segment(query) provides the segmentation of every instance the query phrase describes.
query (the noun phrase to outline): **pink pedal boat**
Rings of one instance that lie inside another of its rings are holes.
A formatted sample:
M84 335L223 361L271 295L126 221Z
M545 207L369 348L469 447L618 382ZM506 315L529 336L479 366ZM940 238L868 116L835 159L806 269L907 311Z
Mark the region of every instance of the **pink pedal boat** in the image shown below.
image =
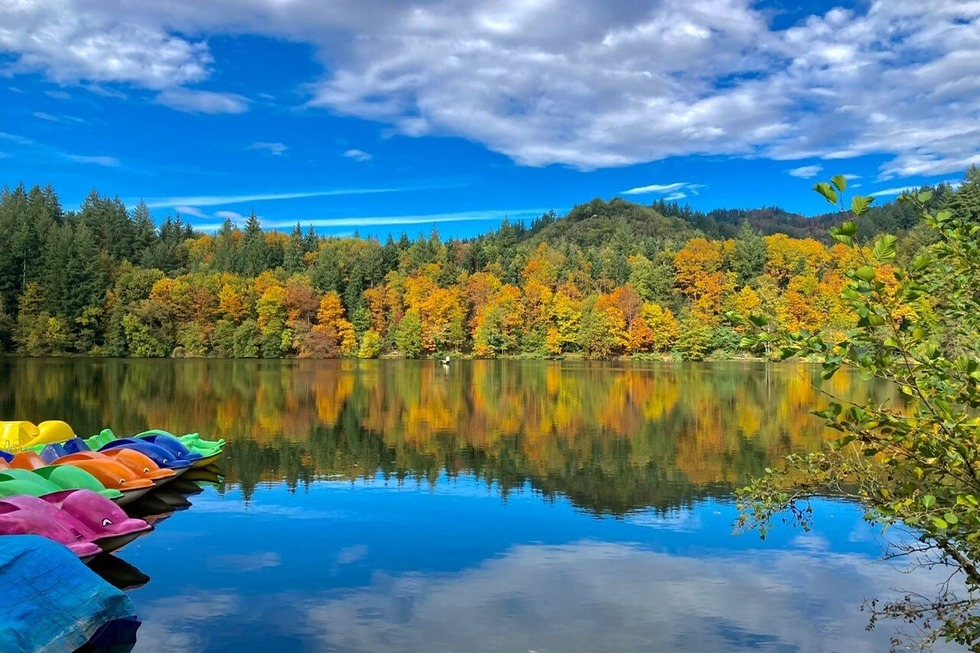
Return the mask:
M71 532L80 534L83 541L94 544L102 551L107 553L118 549L151 530L151 526L142 520L128 517L125 512L109 499L89 490L78 489L48 494L43 497L17 496L0 499L0 516L19 512L44 516L47 520L58 523ZM0 533L7 532L0 521ZM48 536L45 532L32 531L39 535ZM51 537L57 541L63 541L55 537Z

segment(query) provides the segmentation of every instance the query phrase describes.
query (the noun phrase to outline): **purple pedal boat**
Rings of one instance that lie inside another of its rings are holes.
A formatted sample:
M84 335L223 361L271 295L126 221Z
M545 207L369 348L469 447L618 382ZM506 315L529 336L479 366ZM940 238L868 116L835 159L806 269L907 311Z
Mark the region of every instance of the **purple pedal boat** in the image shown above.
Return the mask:
M0 499L0 515L10 515L18 512L28 514L41 515L63 526L69 531L81 534L82 540L94 544L102 551L107 553L118 549L151 530L151 526L141 519L130 518L113 502L90 490L78 489L48 494L41 498L28 496L17 496ZM45 532L31 531L46 536ZM5 532L0 523L0 532Z
M12 504L0 504L0 535L38 535L66 546L70 550L84 562L88 562L103 551L99 546L87 540L84 533L68 525L57 515L53 515L48 512L25 511Z

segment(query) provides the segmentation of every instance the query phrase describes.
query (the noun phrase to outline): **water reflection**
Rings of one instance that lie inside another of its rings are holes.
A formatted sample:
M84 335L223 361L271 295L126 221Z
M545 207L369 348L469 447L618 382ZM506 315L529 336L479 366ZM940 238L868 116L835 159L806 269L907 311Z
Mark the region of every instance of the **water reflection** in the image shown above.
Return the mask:
M695 557L654 552L635 545L584 541L556 546L519 546L472 569L449 575L378 575L370 585L343 597L306 599L300 618L316 637L317 651L429 652L437 641L441 651L640 651L879 651L887 647L887 636L855 637L867 623L859 609L861 596L868 591L887 593L891 578L859 556L795 551Z
M729 536L734 510L730 503L711 501L664 516L648 511L617 519L589 519L562 499L549 506L528 489L514 491L508 504L483 491L476 478L442 479L434 492L383 482L317 482L308 492L290 493L283 487L261 489L246 508L237 492L213 497L178 517L185 521L180 533L172 529L146 541L140 554L149 560L176 543L212 559L197 577L167 586L153 582L139 593L145 625L136 651L149 653L171 650L226 651L302 650L311 652L536 651L880 651L889 649L890 623L866 633L867 615L859 610L865 596L894 596L892 587L929 593L935 580L927 575L903 576L887 565L873 563L878 546L855 506L824 502L814 532L781 531L768 542ZM207 533L204 523L220 524L222 529Z
M276 361L0 360L0 414L26 419L65 418L87 433L109 425L123 434L157 426L230 440L223 463L231 486L242 486L246 500L259 483L285 481L293 488L322 477L371 478L378 474L403 481L433 483L440 473L467 473L496 484L503 495L528 481L546 497L567 496L577 505L594 512L620 514L648 507L666 511L712 496L722 496L792 451L814 450L828 434L808 411L826 401L814 385L821 384L816 366L745 364L625 364L494 361L458 361L447 371L434 361ZM882 396L883 389L842 373L821 387L843 397Z
M126 548L125 560L154 579L131 594L143 623L135 651L143 653L184 650L210 653L268 651L626 651L887 651L892 625L865 632L864 598L889 596L892 587L928 594L937 580L928 574L905 575L874 561L882 549L856 506L825 500L812 533L777 528L767 540L731 536L733 488L790 452L817 448L829 434L808 411L821 403L818 368L805 366L574 363L454 361L448 372L435 362L365 361L262 361L10 360L0 360L0 415L31 420L60 417L87 433L108 425L125 434L153 427L225 438L224 480L191 497L192 509L174 511L178 498L143 507L157 529ZM882 388L842 374L823 388L852 399L887 399Z
M111 554L101 553L87 563L89 568L115 587L124 590L132 590L143 586L150 580L149 576L123 559Z

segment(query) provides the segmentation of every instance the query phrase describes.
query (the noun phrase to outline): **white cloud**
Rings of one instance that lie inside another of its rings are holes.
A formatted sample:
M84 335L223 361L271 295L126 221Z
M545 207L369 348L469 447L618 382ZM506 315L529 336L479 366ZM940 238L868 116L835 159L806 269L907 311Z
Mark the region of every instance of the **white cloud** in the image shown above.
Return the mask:
M648 194L653 193L662 194L681 189L687 186L687 182L676 182L667 184L655 184L644 186L631 188L620 193L626 195Z
M417 215L371 216L361 217L299 219L300 224L328 228L409 225L478 221L498 221L507 218L512 221L531 220L539 217L551 209L533 208L529 209L489 210ZM267 228L292 226L298 223L296 219L278 221L274 220L262 222Z
M58 116L44 112L37 111L32 114L35 118L49 122L62 123L73 123L77 124L86 122L84 119L72 116Z
M329 189L284 193L271 193L244 195L221 195L179 196L146 199L147 206L151 208L172 207L179 205L200 206L205 206L299 199L320 197L380 194L443 188L447 185L427 185L373 188L353 188Z
M274 156L280 156L288 150L287 146L282 143L276 142L255 142L248 146L247 150L263 150L268 152Z
M379 0L368 13L356 0L210 0L175 0L165 3L135 3L124 0L38 0L0 4L0 50L14 56L8 71L38 70L57 83L121 84L160 91L159 101L182 110L235 113L249 108L246 99L232 94L190 90L225 62L216 61L205 39L212 34L250 33L310 44L328 72L311 86L310 106L381 122L406 135L450 135L473 140L524 165L564 164L586 169L633 164L684 155L760 156L783 160L847 158L883 154L882 178L953 173L980 159L980 77L975 72L980 53L980 4L975 0L871 0L855 9L834 9L782 30L773 30L769 13L751 0L651 0L623 3L583 0L502 1L424 0L414 3Z
M900 195L907 191L912 191L917 189L917 186L902 186L904 187L888 188L870 193L870 195L877 196L893 196Z
M879 191L875 191L868 194L875 196L896 196L908 191L917 191L921 186L913 186L908 186L888 188ZM958 188L962 183L962 179L946 179L941 182L949 185L954 189ZM856 187L859 185L854 185L852 186Z
M819 165L809 165L791 169L786 172L791 176L807 179L812 178L821 172L823 168Z
M173 207L174 210L185 216L190 216L205 219L209 218L209 216L196 207L190 206L182 205Z
M0 139L5 140L21 145L29 146L34 144L34 141L28 138L15 134L8 133L4 132L0 132Z
M234 223L243 223L246 221L246 217L239 213L232 211L223 210L214 212L216 217L222 220L230 220Z
M73 162L98 165L104 167L116 167L120 166L120 162L117 158L110 156L92 156L72 154L66 154L65 158Z
M101 155L83 155L70 153L23 136L0 131L0 140L4 140L23 147L25 151L48 162L62 162L66 161L74 163L91 164L107 167L118 167L122 164L116 157Z
M349 149L343 153L342 156L353 159L359 162L365 162L370 160L373 158L371 154L358 149Z
M179 88L162 91L156 98L156 102L178 110L193 113L222 114L233 114L242 113L248 110L248 102L246 98L236 94Z
M39 70L56 83L98 82L125 82L153 89L162 89L203 80L207 77L212 59L205 42L194 43L169 33L163 25L109 1L86 7L86 2L71 0L34 0L30 2L4 2L0 7L0 50L15 53L16 57L11 67L14 72Z
M686 198L688 193L695 195L699 195L699 190L706 186L701 184L686 182L673 182L665 184L654 184L631 188L620 193L623 195L631 195L654 194L663 195L665 200L670 201Z

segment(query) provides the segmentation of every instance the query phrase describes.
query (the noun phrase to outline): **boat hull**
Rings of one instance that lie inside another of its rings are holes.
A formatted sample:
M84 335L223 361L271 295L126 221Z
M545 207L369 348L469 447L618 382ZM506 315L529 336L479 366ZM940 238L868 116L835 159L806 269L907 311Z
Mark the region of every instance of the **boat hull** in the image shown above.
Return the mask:
M147 530L128 533L101 538L94 540L94 543L101 548L102 552L107 553L111 553L120 549L145 534L149 532L149 528Z
M119 506L124 506L137 500L143 496L153 488L153 486L149 487L143 487L130 490L123 490L122 495L116 502Z

